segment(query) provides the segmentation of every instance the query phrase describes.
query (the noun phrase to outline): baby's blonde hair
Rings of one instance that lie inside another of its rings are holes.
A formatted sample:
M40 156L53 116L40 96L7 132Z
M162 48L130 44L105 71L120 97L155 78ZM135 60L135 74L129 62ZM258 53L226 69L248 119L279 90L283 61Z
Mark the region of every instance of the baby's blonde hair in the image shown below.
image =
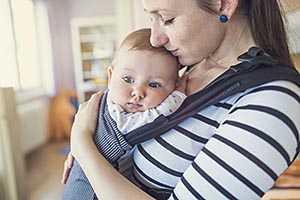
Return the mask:
M149 51L155 53L161 53L172 56L172 55L168 50L163 47L153 47L150 42L151 30L152 29L145 28L144 29L140 29L130 33L126 37L122 42L116 55L114 59L113 60L112 65L114 65L115 61L115 60L118 56L118 53L126 51Z
M156 52L161 52L171 54L163 47L153 47L150 42L151 30L152 29L145 28L144 29L140 29L133 32L127 35L127 36L123 41L120 46L120 49L124 49L129 51L132 50L146 50Z

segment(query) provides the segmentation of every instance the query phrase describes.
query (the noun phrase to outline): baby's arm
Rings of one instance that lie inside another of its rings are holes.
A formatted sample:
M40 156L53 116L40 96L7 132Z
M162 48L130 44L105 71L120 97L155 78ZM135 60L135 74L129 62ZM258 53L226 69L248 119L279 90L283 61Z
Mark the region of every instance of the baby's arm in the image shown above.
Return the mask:
M171 114L177 110L180 106L186 97L187 96L183 93L176 90L175 90L159 105L157 107L151 108L143 112L129 113L120 113L115 120L116 120L118 128L121 132L125 134L133 130L146 124L154 121L159 115L163 115L167 116Z

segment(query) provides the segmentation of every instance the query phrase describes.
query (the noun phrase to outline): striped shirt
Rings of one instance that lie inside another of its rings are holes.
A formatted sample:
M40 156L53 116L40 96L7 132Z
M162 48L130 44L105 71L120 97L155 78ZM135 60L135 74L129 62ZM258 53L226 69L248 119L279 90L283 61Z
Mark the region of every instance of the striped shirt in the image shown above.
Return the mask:
M161 136L138 145L134 152L133 158L134 162L134 176L140 182L149 187L172 190L173 192L169 199L260 199L273 185L278 176L290 165L298 151L300 123L300 88L291 82L283 81L274 81L245 91L225 99L217 104L210 106L184 121L174 128Z

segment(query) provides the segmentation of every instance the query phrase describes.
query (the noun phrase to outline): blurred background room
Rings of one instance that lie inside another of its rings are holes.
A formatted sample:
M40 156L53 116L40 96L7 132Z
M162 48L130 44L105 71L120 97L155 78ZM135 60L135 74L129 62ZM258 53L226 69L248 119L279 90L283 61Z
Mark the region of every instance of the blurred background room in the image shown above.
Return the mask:
M0 200L50 200L61 199L63 186L60 182L65 158L69 151L69 139L73 118L80 103L88 99L93 93L106 88L107 83L106 68L109 64L120 42L127 33L136 29L148 26L148 19L144 15L141 0L28 0L0 0L0 144ZM264 199L300 199L300 160L296 160L294 164L281 176L272 190L265 195ZM300 66L300 0L281 0L286 14L286 24L292 53L296 66Z

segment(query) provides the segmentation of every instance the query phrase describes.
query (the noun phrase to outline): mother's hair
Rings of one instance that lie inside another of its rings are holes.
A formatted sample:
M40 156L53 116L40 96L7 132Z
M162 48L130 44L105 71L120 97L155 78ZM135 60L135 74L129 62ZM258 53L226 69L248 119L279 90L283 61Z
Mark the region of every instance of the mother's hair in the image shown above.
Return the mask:
M239 0L238 12L245 13L248 17L251 30L255 43L262 48L269 54L284 64L294 67L293 61L291 59L287 42L287 36L284 24L283 18L282 7L278 1L279 0ZM197 0L200 7L209 12L217 13L213 8L215 0Z

